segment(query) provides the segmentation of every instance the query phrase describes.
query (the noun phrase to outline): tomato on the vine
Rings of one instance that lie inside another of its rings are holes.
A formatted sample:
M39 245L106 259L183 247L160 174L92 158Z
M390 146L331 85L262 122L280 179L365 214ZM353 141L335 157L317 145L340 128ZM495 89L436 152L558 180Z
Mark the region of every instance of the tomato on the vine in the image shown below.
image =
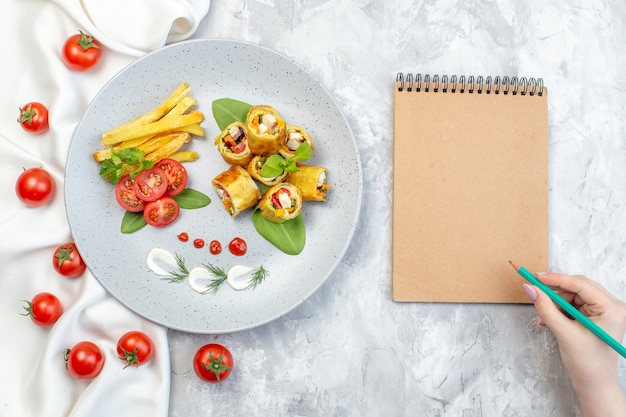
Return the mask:
M172 198L168 196L164 196L157 200L146 204L143 213L146 223L156 227L164 227L174 222L180 214L180 208L177 202Z
M49 172L42 168L36 167L24 170L17 179L15 189L18 197L27 207L40 207L50 202L53 197L55 189L55 183L53 178Z
M20 112L20 116L17 120L25 131L34 134L42 133L48 130L49 126L49 114L46 106L38 102L29 102L19 108Z
M96 39L89 35L79 31L79 34L71 35L64 43L62 51L62 59L66 66L72 70L77 71L86 71L92 69L100 60L102 52L100 44Z
M120 337L117 343L117 353L120 359L126 362L125 368L129 366L133 366L137 367L145 364L152 358L153 352L153 344L148 335L140 331L129 331Z
M211 383L218 383L223 381L229 377L232 371L234 364L233 358L231 352L225 347L219 344L211 343L213 344L207 344L199 348L193 359L194 370L198 377L204 381Z
M55 270L62 275L69 278L75 278L82 274L86 270L86 265L73 242L69 242L61 245L56 248L52 260Z
M105 358L98 346L92 342L88 341L80 341L73 348L65 350L65 360L68 373L74 378L83 380L92 379L99 375L104 365Z
M156 163L155 166L164 172L168 180L168 184L167 191L168 195L173 196L181 192L185 188L188 181L188 175L186 170L180 162L170 158L164 158Z
M27 312L22 315L30 316L32 321L39 326L46 327L53 325L63 313L63 308L61 303L55 295L47 292L42 292L34 296L31 301L24 301L28 304L22 308Z

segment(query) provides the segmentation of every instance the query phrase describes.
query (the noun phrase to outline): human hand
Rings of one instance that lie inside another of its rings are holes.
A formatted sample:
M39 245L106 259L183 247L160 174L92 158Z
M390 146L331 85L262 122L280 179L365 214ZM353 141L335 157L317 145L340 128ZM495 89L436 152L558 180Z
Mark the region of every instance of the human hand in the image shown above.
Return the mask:
M618 415L623 416L626 409L626 402L622 393L617 373L618 354L581 324L565 315L552 301L548 296L534 286L524 284L524 288L534 304L540 319L539 323L548 327L558 340L561 359L571 379L585 416L610 415L616 408ZM583 276L572 276L553 273L536 273L537 277L544 283L553 289L617 340L621 342L626 331L626 304L613 296L598 283Z

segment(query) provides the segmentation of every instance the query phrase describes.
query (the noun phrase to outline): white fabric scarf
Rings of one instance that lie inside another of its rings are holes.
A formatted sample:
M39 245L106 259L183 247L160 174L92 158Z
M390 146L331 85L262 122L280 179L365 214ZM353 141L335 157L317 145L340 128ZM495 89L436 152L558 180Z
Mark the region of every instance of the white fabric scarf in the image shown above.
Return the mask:
M65 161L73 131L92 98L109 79L140 55L192 35L209 8L209 0L3 0L0 26L3 33L0 54L3 60L0 105L0 191L3 200L0 215L0 339L0 417L111 416L168 416L170 369L166 329L132 313L109 295L88 271L78 279L68 279L56 273L51 265L55 247L72 240L65 214L63 188ZM83 73L69 71L62 62L60 52L65 39L79 30L91 34L104 45L102 60L96 69ZM22 169L42 166L54 176L57 189L51 204L38 208L27 208L15 196L15 183ZM73 380L66 371L63 356L65 350L81 340L89 340L99 345L106 357L103 372L92 381ZM155 355L148 365L123 370L124 362L117 358L115 347L119 337L129 330L142 330L151 337L155 345ZM41 328L22 316L24 301L45 290L57 294L64 307L64 314L52 328ZM21 106L29 101L39 101L48 107L50 114L50 131L41 135L31 135L22 130L16 120Z

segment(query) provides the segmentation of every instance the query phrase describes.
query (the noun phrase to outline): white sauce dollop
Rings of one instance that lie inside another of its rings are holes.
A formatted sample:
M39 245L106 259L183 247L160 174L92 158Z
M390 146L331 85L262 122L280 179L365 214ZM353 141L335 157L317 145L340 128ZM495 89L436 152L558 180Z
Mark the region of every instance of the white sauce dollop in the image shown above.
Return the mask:
M148 254L146 262L148 267L151 271L157 275L162 276L166 276L170 275L172 271L177 271L178 265L175 256L169 252L161 248L155 247ZM167 266L167 269L163 268Z

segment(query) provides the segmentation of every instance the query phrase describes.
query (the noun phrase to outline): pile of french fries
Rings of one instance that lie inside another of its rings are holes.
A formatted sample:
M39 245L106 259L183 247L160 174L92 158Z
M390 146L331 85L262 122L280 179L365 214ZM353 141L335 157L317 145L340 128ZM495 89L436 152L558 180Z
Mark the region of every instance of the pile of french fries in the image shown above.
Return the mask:
M156 162L164 158L171 158L181 162L194 161L198 156L197 152L188 150L181 150L182 146L190 141L193 136L204 137L204 131L200 124L204 118L203 112L196 110L190 110L198 103L189 94L191 89L184 81L162 104L153 110L133 120L112 129L103 134L101 144L106 148L93 152L93 158L97 163L111 158L112 150L118 151L129 148L135 148L144 152L144 159Z

